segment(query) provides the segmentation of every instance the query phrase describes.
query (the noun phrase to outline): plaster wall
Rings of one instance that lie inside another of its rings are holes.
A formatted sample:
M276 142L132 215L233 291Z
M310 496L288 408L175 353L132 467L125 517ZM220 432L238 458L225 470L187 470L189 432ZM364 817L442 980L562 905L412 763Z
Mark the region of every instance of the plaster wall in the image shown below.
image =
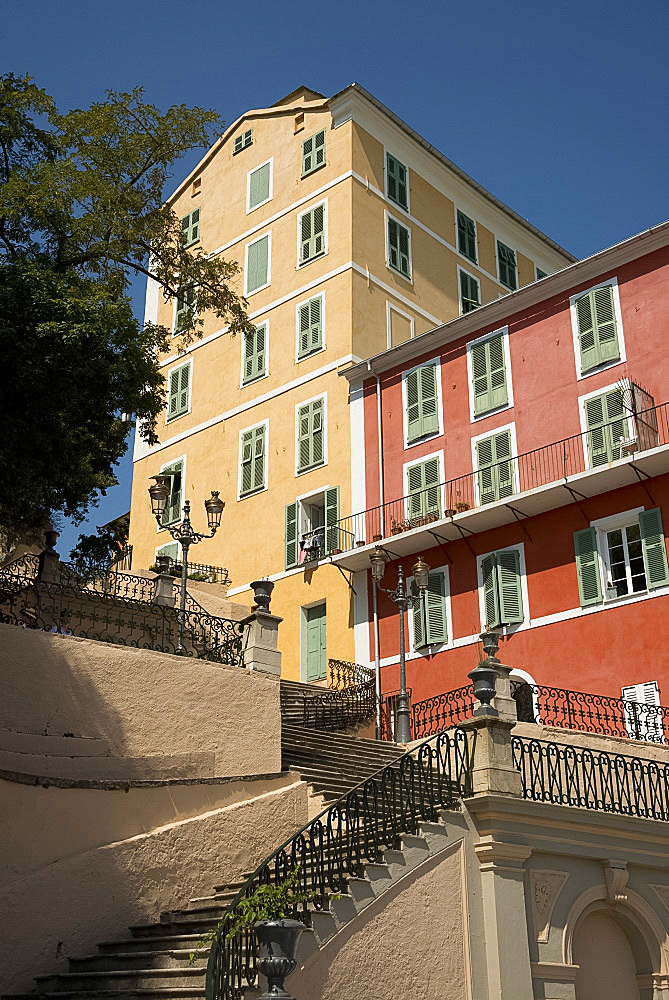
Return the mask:
M119 790L45 788L0 780L0 827L3 850L0 860L0 953L0 990L4 993L29 991L33 975L65 971L67 958L94 953L98 941L118 939L129 925L158 920L163 910L185 906L189 898L211 894L214 885L235 880L254 867L281 842L307 821L306 785L291 775L271 780Z
M32 763L29 773L45 774L29 759L35 755L52 757L50 775L58 778L58 757L65 763L68 757L79 757L77 778L151 777L204 776L215 777L278 773L281 769L279 686L277 677L255 671L83 639L0 625L0 661L3 665L3 697L0 704L0 731L35 736L33 743L4 744L12 762L6 769L21 771ZM57 751L39 741L44 736L84 738L96 742L93 752L74 741L72 753L62 744Z

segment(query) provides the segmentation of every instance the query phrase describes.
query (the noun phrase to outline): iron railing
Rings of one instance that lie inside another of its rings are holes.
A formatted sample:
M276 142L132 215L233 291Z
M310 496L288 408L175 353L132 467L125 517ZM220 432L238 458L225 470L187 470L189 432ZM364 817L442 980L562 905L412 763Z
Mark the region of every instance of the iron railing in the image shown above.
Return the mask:
M231 583L227 568L215 566L208 564L202 564L188 561L188 579L200 580L204 582L227 584ZM182 564L180 560L173 560L170 564L167 573L172 576L180 578L182 571ZM153 568L157 571L157 565Z
M483 470L472 472L339 520L331 530L336 533L336 548L344 551L419 527L535 488L564 480L576 474L669 442L669 402L636 413L631 411L619 420L505 460ZM621 429L624 436L615 437ZM597 449L593 444L597 435Z
M328 687L339 690L362 685L373 679L374 673L371 668L352 662L333 659L328 659Z
M296 890L314 894L310 904L316 910L327 909L329 894L345 891L348 878L361 876L365 862L377 862L381 849L394 846L399 835L416 833L420 821L436 821L439 809L453 807L460 797L471 794L471 762L470 737L462 730L455 730L425 742L367 779L322 812L304 828L287 840L259 866L230 904L217 929L209 957L206 978L206 1000L240 1000L246 988L257 984L255 935L253 930L236 932L228 938L230 923L242 900L262 884L278 884L298 868ZM293 916L309 920L308 903L295 904Z
M477 704L471 684L415 703L411 708L411 723L413 740L423 738L453 727L471 716Z
M340 731L362 724L374 716L376 711L376 700L375 681L372 679L360 685L313 695L305 693L303 705L303 723L306 727L332 731Z
M669 821L669 764L652 760L516 736L512 736L512 751L514 764L521 772L523 797L527 799L650 819Z
M657 705L600 695L511 680L512 692L517 704L519 721L532 722L554 727L585 731L608 736L627 738L662 744L666 743L669 730L669 708Z
M0 571L0 622L27 628L72 635L122 645L184 655L232 665L243 665L245 628L241 623L195 611L187 610L183 617L183 640L181 651L179 647L179 621L182 615L178 609L148 602L116 593L101 592L88 586L80 586L70 582L48 583L28 579L20 574L5 570Z

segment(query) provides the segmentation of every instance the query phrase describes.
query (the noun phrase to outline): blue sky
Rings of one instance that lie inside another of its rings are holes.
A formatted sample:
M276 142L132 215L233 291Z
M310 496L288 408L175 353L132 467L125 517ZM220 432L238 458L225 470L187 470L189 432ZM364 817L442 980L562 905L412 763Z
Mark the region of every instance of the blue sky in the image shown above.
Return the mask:
M61 109L85 106L103 97L105 90L144 86L147 99L164 108L177 102L214 108L230 123L246 109L270 105L302 83L329 96L356 80L478 181L578 257L589 255L668 217L669 6L666 1L560 0L550 5L518 0L510 4L480 0L405 3L397 0L342 0L335 4L258 0L254 4L217 0L114 0L113 4L92 0L0 0L2 72L28 73L56 99ZM89 531L129 508L131 464L127 455L118 468L120 485L109 492L82 527L65 526L58 548L66 556L81 530ZM188 171L200 156L194 153L177 167L176 178ZM136 310L142 315L143 288L136 283Z

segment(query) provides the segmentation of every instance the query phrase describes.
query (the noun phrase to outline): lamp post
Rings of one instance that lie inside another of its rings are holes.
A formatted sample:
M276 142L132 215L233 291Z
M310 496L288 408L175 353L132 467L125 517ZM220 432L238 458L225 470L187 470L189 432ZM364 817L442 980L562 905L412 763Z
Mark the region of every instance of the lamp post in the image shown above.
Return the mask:
M398 607L400 615L400 688L396 713L396 742L407 743L411 741L410 716L406 683L405 642L404 616L406 607L412 607L427 589L429 578L429 565L419 557L413 568L414 580L418 591L417 595L409 593L405 584L402 562L398 563L398 583L394 590L380 586L380 581L383 577L386 563L386 554L377 547L370 559L372 576L375 583Z
M183 638L187 587L188 553L190 546L198 543L204 539L213 537L220 525L221 517L225 504L220 498L218 491L211 491L211 497L204 502L210 534L194 531L190 519L190 500L185 500L183 508L183 519L178 525L168 526L161 524L170 492L168 476L154 476L155 483L149 487L152 511L160 528L166 528L174 539L182 546L182 562L180 608L178 631L178 644L177 653L184 653Z

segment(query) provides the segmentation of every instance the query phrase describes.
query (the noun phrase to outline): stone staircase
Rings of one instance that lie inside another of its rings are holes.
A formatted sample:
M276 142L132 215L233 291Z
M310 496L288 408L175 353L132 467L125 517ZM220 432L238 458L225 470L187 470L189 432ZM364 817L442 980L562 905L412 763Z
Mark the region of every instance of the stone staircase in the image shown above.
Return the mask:
M208 945L201 944L204 936L216 927L229 905L252 873L246 873L244 880L215 886L210 896L192 898L184 908L162 913L160 921L129 927L129 935L117 941L101 942L96 954L68 960L68 972L37 977L35 992L13 995L13 1000L34 1000L72 997L78 1000L129 1000L142 997L175 998L204 997ZM403 751L393 744L304 728L293 721L302 719L303 689L311 686L282 681L282 747L283 769L298 772L325 805L341 797L372 774L398 760ZM403 835L397 845L381 854L377 863L365 865L363 878L349 878L346 893L331 903L329 912L312 912L312 926L303 936L303 956L318 948L398 879L449 844L445 828L437 823L420 823L418 836ZM246 990L246 997L256 996L260 990Z

